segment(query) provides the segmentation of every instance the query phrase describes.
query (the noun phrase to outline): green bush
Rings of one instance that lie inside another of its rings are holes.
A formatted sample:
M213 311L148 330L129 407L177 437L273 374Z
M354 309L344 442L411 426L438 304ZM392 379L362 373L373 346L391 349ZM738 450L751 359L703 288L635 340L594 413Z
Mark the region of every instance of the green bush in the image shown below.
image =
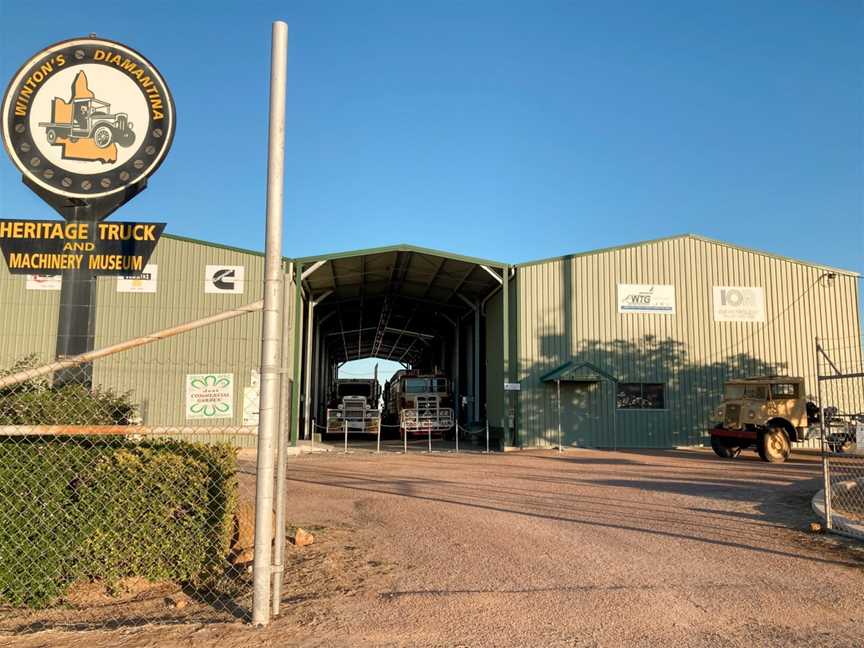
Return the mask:
M109 389L90 388L74 383L56 386L44 379L39 378L14 385L0 390L0 425L128 425L138 409L131 401L128 393L118 394ZM20 360L8 369L0 371L0 377L39 366L38 358L31 355Z
M155 581L169 580L202 588L223 575L230 546L237 495L236 451L228 446L196 444L172 440L151 441L136 443L119 438L31 437L0 437L0 600L16 606L43 607L54 602L78 579L100 580L109 585L122 578L136 576Z

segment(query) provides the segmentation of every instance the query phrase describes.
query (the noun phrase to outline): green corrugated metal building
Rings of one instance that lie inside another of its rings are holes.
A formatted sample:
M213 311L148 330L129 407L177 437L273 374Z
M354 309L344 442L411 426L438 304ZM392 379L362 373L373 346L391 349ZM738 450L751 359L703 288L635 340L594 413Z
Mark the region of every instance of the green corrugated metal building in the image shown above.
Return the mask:
M704 443L708 420L728 377L773 373L805 376L809 390L815 390L815 337L847 338L861 345L857 274L748 249L692 235L687 235L515 265L404 245L285 261L287 306L285 369L294 390L292 414L295 435L303 436L308 419L322 416L327 385L340 362L371 355L447 371L460 397L460 420L466 424L488 419L502 445L541 447L557 444L560 381L561 428L565 445L591 447L666 447ZM94 364L94 384L132 392L144 425L162 427L223 427L228 438L245 446L254 443L254 426L243 400L254 392L260 352L260 314L245 316L100 361ZM165 235L150 262L157 267L154 292L119 292L116 278L98 280L96 348L256 301L261 297L263 257L258 253ZM28 289L25 277L9 275L4 265L0 273L0 325L3 331L0 366L6 367L31 352L43 361L53 359L59 291ZM190 421L184 416L187 375L200 373L233 374L235 403L230 418ZM232 277L232 290L213 290L211 267L242 269ZM505 391L504 383L517 383L520 391Z
M857 274L743 248L692 234L518 265L516 275L518 367L513 369L522 385L517 407L519 444L539 447L557 442L557 406L554 384L542 380L544 375L569 362L586 362L604 373L562 383L562 427L566 444L593 447L666 447L703 443L709 419L721 397L723 381L730 377L781 374L805 377L808 389L815 398L815 338L844 338L861 345ZM619 286L671 286L672 311L624 311L620 309ZM719 290L743 287L761 289L764 304L754 312L723 312ZM620 407L621 384L662 391L661 401L646 407Z

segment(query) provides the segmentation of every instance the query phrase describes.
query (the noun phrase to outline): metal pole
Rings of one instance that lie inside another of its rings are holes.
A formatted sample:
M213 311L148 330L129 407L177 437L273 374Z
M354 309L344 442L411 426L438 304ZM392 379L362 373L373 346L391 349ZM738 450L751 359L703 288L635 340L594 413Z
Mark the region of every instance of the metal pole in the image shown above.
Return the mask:
M817 397L819 409L823 480L824 503L826 528L830 530L833 525L832 521L830 469L827 444L826 440L825 413L822 398L822 393L819 364L819 356L820 346L818 336L815 340L816 348L816 369Z
M473 358L472 366L473 374L472 394L473 422L479 421L480 413L480 404L479 399L480 385L480 306L478 302L475 304L474 319Z
M485 426L486 438L486 451L487 455L490 451L489 446L489 425L488 418L487 418Z
M320 387L322 380L323 373L322 368L323 364L322 360L323 356L323 345L320 333L320 322L315 332L313 347L315 351L313 362L312 374L315 378L313 387L312 402L312 416L313 422L320 412ZM313 424L311 429L312 437L314 438L315 429Z
M459 451L459 426L458 422L456 422L455 427L455 441L456 443L455 450L457 454Z
M343 418L344 440L344 453L347 454L348 450L348 423L345 412L343 412Z
M285 482L287 470L287 458L288 428L286 424L286 413L290 405L290 396L287 387L290 383L287 370L289 362L288 345L284 343L290 332L290 314L287 306L288 292L288 284L283 275L283 312L281 363L283 372L281 377L278 422L275 506L276 518L275 523L273 563L271 589L271 610L274 617L280 614L285 542L286 494Z
M558 448L559 454L562 450L562 435L561 412L561 390L560 379L556 381L557 389L557 403L558 425Z
M294 307L294 319L295 325L293 334L294 372L292 388L291 425L291 445L296 447L298 438L300 413L300 388L302 380L302 369L301 365L302 359L303 304L302 299L302 264L295 264L294 271L295 300Z
M381 422L379 417L378 427L377 438L377 442L376 453L380 453L381 435Z
M97 278L94 272L84 267L74 269L67 269L62 272L59 313L56 340L56 358L60 360L92 351L94 347L96 310L96 284ZM67 384L80 384L90 387L92 383L92 365L88 363L72 369L68 369L55 373L54 384L60 386ZM71 221L81 221L90 223L91 242L95 234L97 218L90 205L80 205L72 208Z
M403 438L403 451L407 456L407 429L405 430L400 429L400 432L402 432Z
M142 346L216 323L261 310L264 302L259 301L165 329L139 337L65 359L18 372L0 379L0 388L6 388L19 383L108 356Z
M310 295L308 307L306 338L305 361L304 375L305 379L304 392L304 428L303 439L308 438L312 404L311 402L312 382L313 378L312 371L314 332L314 320L315 308L317 303Z
M612 415L613 437L613 449L617 452L617 382L611 382L613 390L611 405L612 403Z
M431 432L431 425L427 424L428 449L428 453L430 453L430 455L432 451Z
M280 376L280 348L283 212L284 170L285 102L287 62L287 25L277 20L272 27L270 115L268 157L264 295L264 304L262 322L261 383L257 461L255 541L253 569L253 599L252 624L262 627L270 622L271 602L270 598L274 476L274 438L278 428L277 410Z
M314 437L316 429L316 421L313 417L312 422L312 429L310 443L310 447L314 448Z
M502 270L503 275L502 302L502 325L503 355L503 375L505 384L511 381L509 355L510 350L509 315L509 268L505 266ZM503 431L503 447L513 443L510 430L510 402L511 398L510 393L504 386L499 384L497 388L503 390L503 394L504 414L502 423Z

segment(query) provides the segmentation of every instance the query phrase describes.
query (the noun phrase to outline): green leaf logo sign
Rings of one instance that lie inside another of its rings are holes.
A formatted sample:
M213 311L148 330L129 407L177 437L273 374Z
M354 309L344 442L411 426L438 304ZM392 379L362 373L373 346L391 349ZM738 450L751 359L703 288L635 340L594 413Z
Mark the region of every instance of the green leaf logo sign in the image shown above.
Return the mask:
M212 418L230 418L232 414L233 388L232 382L233 374L199 374L189 376L187 384L187 418L207 419Z
M194 389L202 389L218 387L225 387L229 386L230 382L227 378L220 378L212 374L210 375L206 375L203 379L199 378L192 379L191 384Z
M230 409L230 405L226 403L212 405L210 404L195 404L191 406L190 411L196 414L202 414L206 417L212 417L218 414L225 413Z

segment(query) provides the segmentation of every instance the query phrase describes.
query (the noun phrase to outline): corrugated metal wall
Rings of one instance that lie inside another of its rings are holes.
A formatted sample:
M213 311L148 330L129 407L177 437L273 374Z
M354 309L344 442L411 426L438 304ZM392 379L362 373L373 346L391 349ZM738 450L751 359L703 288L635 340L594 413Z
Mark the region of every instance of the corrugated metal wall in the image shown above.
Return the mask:
M809 392L816 392L814 337L850 340L843 353L861 359L857 276L841 272L828 281L823 268L692 237L678 238L519 266L511 285L511 365L514 377L523 385L515 406L519 438L530 447L557 443L557 411L554 386L539 383L539 377L571 359L586 359L623 382L663 382L666 386L666 410L615 410L615 388L607 382L564 386L562 396L567 442L581 446L666 447L703 442L709 417L719 400L725 378L773 371L806 377ZM132 398L142 406L145 425L242 426L243 394L260 356L260 313L236 319L95 363L94 382L119 391L132 390ZM115 278L98 280L96 348L260 299L264 256L164 236L151 261L159 268L157 293L117 293ZM0 263L0 326L4 327L0 366L7 367L30 352L50 361L54 352L59 292L25 290L25 277L11 275ZM234 373L234 417L203 422L183 418L187 373ZM499 428L504 415L501 306L500 292L487 303L484 331L486 413L493 427ZM766 300L766 323L714 322L712 307L712 286L762 286ZM675 285L675 315L618 314L617 283ZM243 295L204 293L204 266L221 264L245 267L245 287ZM860 381L843 405L861 407ZM289 287L289 309L293 311L293 287ZM251 444L250 438L231 440Z
M253 371L259 368L261 312L246 315L96 361L93 368L93 384L120 392L130 392L131 400L140 405L143 424L150 426L241 427L243 423L244 388L251 386ZM117 293L117 278L107 277L97 279L97 312L95 349L260 300L262 296L263 255L235 250L166 236L159 243L150 261L157 266L157 291L153 293ZM0 367L8 367L16 360L30 353L36 353L43 362L53 360L60 292L25 290L25 277L10 275L4 264L0 264L0 324L3 328L3 348L0 354ZM185 387L187 373L231 373L234 379L233 417L218 419L185 419ZM205 293L205 269L207 265L243 266L244 270L243 294ZM225 440L243 446L254 446L255 435L229 433L218 437L207 435L209 440ZM289 317L293 317L293 299L288 299ZM290 359L293 335L287 338ZM293 282L288 290L293 294Z
M710 415L719 402L726 377L774 373L804 376L811 396L816 392L814 337L861 339L856 276L839 272L833 280L823 277L827 269L688 236L526 265L518 266L519 374L523 390L520 397L520 434L526 445L552 445L557 440L557 412L554 385L539 383L540 376L572 359L587 360L624 382L663 382L666 386L665 410L616 410L613 386L606 382L562 386L563 422L568 443L581 446L666 447L703 443ZM766 315L765 323L714 322L712 286L748 286L764 288ZM618 284L674 284L676 304L675 315L617 313Z
M27 290L25 276L14 276L9 273L5 262L0 262L0 330L2 334L0 341L0 370L7 369L31 353L41 361L53 359L56 346L57 316L59 309L60 291L49 291Z
M207 427L242 426L244 388L251 385L252 370L260 365L260 338L261 314L254 312L99 361L94 366L94 385L104 384L121 391L130 390L135 401L141 404L144 424L158 426L194 425ZM151 260L158 268L157 293L117 293L115 279L98 280L96 348L101 347L259 300L262 296L263 257L165 237L159 244ZM231 373L234 381L234 417L210 420L185 418L185 386L187 374ZM205 293L205 269L207 265L243 266L244 270L243 294L223 294Z

